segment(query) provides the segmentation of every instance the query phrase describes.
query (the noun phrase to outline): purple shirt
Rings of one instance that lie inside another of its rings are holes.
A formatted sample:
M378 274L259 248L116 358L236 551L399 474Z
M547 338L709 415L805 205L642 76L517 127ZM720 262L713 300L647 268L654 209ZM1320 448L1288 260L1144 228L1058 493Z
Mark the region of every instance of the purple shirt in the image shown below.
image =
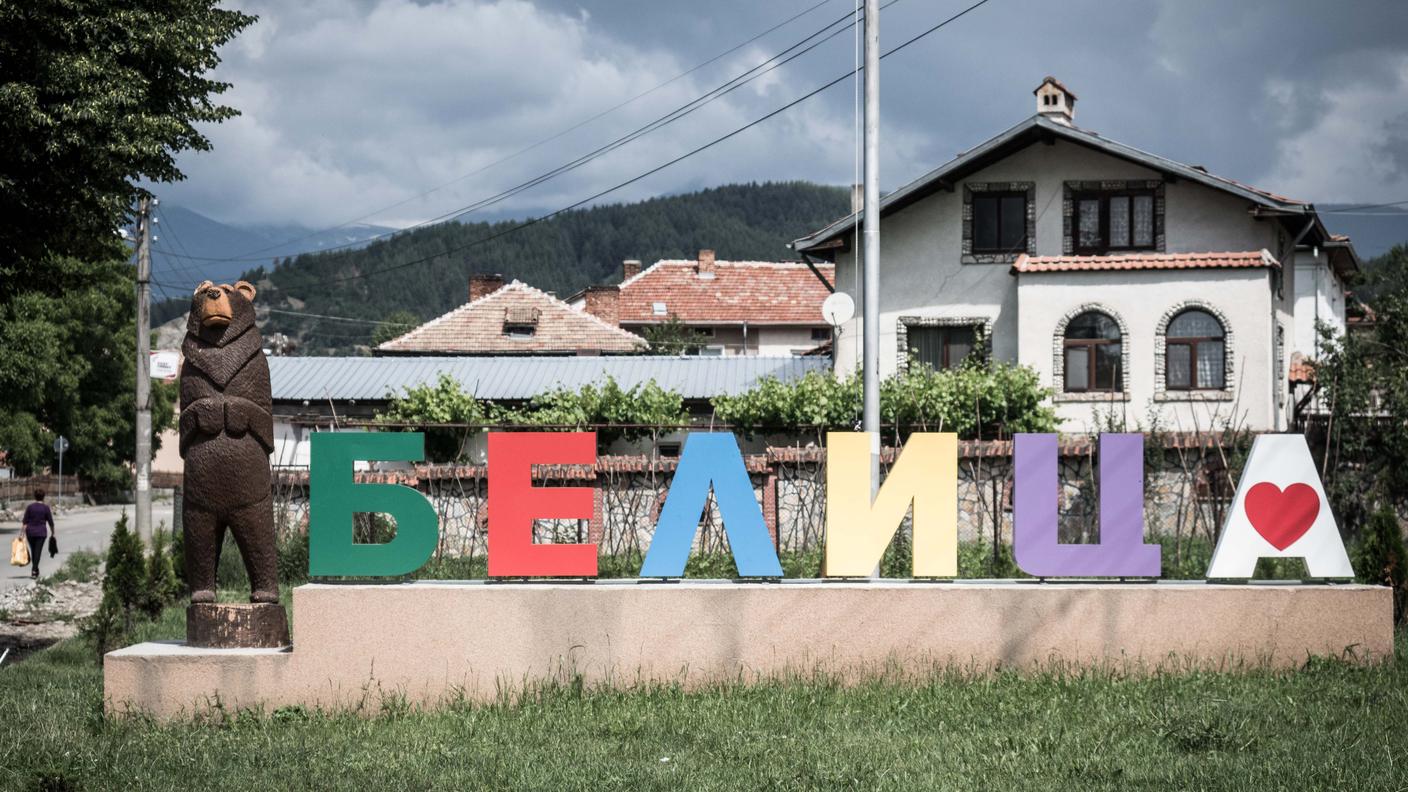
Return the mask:
M26 535L30 537L45 537L54 526L52 513L49 507L41 502L33 502L26 508L22 520Z

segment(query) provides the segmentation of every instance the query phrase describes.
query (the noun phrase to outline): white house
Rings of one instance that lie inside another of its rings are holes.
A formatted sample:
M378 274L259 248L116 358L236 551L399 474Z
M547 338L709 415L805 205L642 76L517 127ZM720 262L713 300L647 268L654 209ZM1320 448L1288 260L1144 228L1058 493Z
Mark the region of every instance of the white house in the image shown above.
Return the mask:
M1097 429L1111 411L1130 426L1156 415L1164 429L1187 431L1228 424L1256 430L1285 429L1292 409L1288 376L1292 354L1316 358L1316 323L1344 330L1345 280L1359 265L1349 239L1328 234L1313 205L1269 193L1102 137L1073 125L1076 96L1050 76L1036 89L1037 113L883 198L881 209L881 376L889 376L915 357L937 367L958 365L973 350L1031 366L1051 389L1065 432ZM855 278L857 212L792 244L807 257L835 261L837 290L848 292ZM858 367L862 316L858 313L837 338L834 362L844 375Z

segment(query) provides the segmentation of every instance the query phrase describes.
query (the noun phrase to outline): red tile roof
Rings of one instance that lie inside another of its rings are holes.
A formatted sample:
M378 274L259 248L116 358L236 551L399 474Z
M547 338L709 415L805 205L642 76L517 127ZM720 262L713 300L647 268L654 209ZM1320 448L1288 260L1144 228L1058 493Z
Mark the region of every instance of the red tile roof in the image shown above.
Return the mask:
M1037 256L1021 255L1011 268L1014 273L1089 271L1188 269L1209 268L1250 268L1279 266L1278 262L1265 250L1252 251L1185 253L1142 253L1122 255L1087 256Z
M548 294L518 281L514 282L453 310L379 346L378 352L394 354L487 355L522 354L572 354L584 350L612 353L630 353L646 348L644 339L576 309ZM518 337L505 334L506 324L533 324L532 336Z
M1303 353L1297 352L1292 354L1289 370L1289 382L1293 384L1305 383L1312 385L1315 381L1315 366Z
M827 326L821 314L821 304L830 293L804 262L715 261L712 278L699 273L696 260L662 260L620 284L619 314L622 325L660 323L673 316L688 324L734 324ZM834 283L834 264L818 263L817 267L829 281ZM663 312L657 312L656 303L663 304Z

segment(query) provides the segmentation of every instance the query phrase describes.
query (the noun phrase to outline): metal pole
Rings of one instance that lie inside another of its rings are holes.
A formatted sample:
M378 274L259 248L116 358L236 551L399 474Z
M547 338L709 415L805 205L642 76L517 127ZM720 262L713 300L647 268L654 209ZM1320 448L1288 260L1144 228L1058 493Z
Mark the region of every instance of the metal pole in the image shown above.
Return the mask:
M62 498L63 490L63 445L60 445L60 449L58 453L58 473L57 494L55 500L55 505L58 506Z
M150 358L150 281L151 267L150 250L152 234L151 199L143 196L139 202L139 237L136 286L137 317L136 324L136 442L135 446L136 490L136 503L135 518L137 535L145 542L151 538L151 523L152 515L150 477L152 434L151 429L150 380L149 368Z
M871 445L871 483L873 500L879 488L880 450L879 360L880 298L879 272L880 264L879 210L880 196L878 176L879 154L879 0L865 0L864 45L863 240L863 355L862 364L863 398L862 429L869 434ZM880 577L878 564L872 576Z

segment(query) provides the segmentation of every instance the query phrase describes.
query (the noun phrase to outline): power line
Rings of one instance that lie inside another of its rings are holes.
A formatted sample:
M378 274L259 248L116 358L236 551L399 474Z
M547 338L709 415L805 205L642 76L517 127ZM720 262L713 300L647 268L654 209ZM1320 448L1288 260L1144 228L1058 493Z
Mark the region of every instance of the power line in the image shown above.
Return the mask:
M268 312L273 313L308 318L331 320L356 323L362 323L376 325L405 325L406 323L327 315L311 313L269 308Z
M543 222L561 214L589 203L650 176L717 145L792 108L853 76L856 72L848 72L790 102L775 109L726 134L673 159L602 191L545 215L513 226L505 230L429 256L384 268L330 279L322 282L344 282L407 268L474 247ZM885 58L902 50L991 1L979 0L968 7L884 53L880 57Z
M822 0L740 43L621 102L598 112L557 133L542 139L477 169L397 202L380 208L330 227L294 239L238 254L238 258L295 244L321 234L363 221L390 210L427 196L507 162L567 135L601 118L625 107L712 64L807 15L833 0Z
M1332 209L1316 210L1321 214L1352 214L1357 213L1362 210L1397 207L1396 206L1408 205L1408 200L1401 200L1399 201L1375 204L1367 204L1343 207L1336 209ZM1389 216L1394 213L1388 213L1384 216Z
M318 252L329 252L365 243L448 220L494 205L565 173L575 170L650 133L669 125L755 80L815 49L856 24L851 14L847 13L774 55L749 68L719 85L640 127L569 162L508 189L446 213L394 230L356 241L328 247ZM206 259L216 261L240 261L237 257ZM900 0L888 0L886 8ZM849 22L838 29L830 30L844 22Z

